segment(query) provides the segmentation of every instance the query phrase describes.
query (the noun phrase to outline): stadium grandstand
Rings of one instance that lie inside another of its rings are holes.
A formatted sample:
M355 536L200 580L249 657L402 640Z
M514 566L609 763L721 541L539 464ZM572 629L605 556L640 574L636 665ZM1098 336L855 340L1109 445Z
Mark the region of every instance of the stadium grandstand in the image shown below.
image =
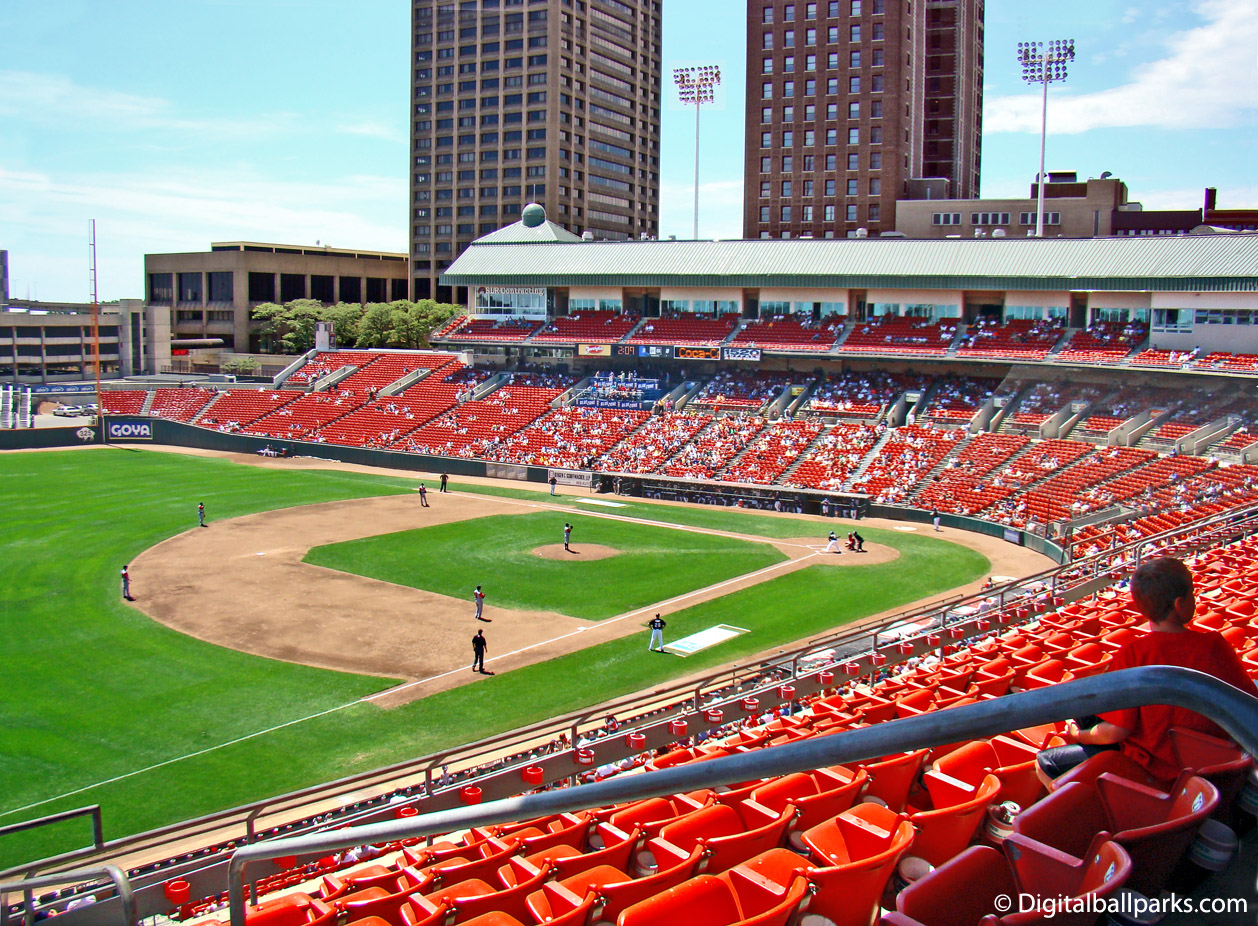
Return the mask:
M650 497L891 520L904 530L966 529L1030 548L1055 562L1035 576L990 578L980 592L920 605L497 737L10 871L8 917L279 926L486 926L710 924L714 926L933 926L1098 921L1101 907L1063 913L1065 904L1195 891L1212 872L1237 874L1236 839L1258 816L1258 699L1191 673L1149 668L1103 676L1118 650L1145 627L1126 586L1135 566L1158 556L1178 556L1192 568L1198 601L1194 626L1220 631L1258 680L1258 235L1074 240L871 240L544 242L537 214L464 251L441 279L472 294L466 313L433 335L434 351L310 351L266 384L113 384L101 394L103 424L147 425L144 439L173 445L308 456L394 468L584 486L583 502ZM1060 743L1070 717L1163 702L1208 714L1228 736L1172 727L1175 775L1157 779L1118 752L1102 752L1048 787L1037 773L1037 751Z

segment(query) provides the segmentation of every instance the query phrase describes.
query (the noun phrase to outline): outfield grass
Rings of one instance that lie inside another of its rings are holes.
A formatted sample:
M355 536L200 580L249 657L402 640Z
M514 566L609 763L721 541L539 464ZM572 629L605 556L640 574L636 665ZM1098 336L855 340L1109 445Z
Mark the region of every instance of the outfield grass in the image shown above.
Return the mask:
M540 513L500 515L316 547L308 552L304 562L469 600L475 584L483 584L489 604L525 611L552 611L572 617L601 620L785 561L788 557L770 545L669 528L572 514ZM573 525L572 553L563 559L545 559L531 553L532 549L561 542L564 519ZM598 560L582 560L579 550L590 543L620 549L620 555Z
M922 534L862 531L902 551L902 560L878 566L813 567L669 616L667 640L722 621L753 631L687 660L646 653L646 631L601 646L487 679L387 712L357 701L389 681L330 672L253 657L191 639L154 623L119 600L117 570L136 553L195 525L195 504L204 499L210 522L263 510L411 490L412 482L395 477L338 472L265 469L184 455L111 450L0 455L0 479L6 504L0 540L8 554L0 565L0 645L9 656L0 684L6 721L0 727L0 825L86 804L102 804L107 838L114 838L464 743L627 693L796 639L967 582L988 570L983 556ZM823 525L738 512L634 504L630 511L680 523L701 514L709 526L766 536L816 536ZM66 824L52 831L0 839L0 868L85 844L85 827ZM241 740L250 734L316 714L310 719ZM546 500L543 492L519 496Z
M570 508L574 511L602 510L620 516L735 532L775 539L825 538L830 526L800 519L788 518L727 507L687 507L647 502L636 502L620 496L593 496L582 489L579 494L550 496L547 492L494 485L467 484L450 482L452 490ZM614 503L615 507L583 505L580 499L593 499Z

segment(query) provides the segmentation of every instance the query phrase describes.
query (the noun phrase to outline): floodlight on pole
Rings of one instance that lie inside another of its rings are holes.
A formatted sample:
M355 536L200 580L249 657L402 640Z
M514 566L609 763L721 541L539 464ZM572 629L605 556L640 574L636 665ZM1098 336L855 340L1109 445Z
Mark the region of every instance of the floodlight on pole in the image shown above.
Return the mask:
M684 105L694 104L696 114L694 201L694 217L693 238L698 240L699 170L699 136L700 112L702 104L714 102L715 96L715 88L720 85L721 79L719 65L682 67L673 69L680 102Z
M1042 84L1042 124L1039 174L1037 176L1037 190L1036 237L1043 237L1044 208L1045 158L1047 123L1047 97L1048 87L1051 82L1064 81L1067 76L1067 66L1075 57L1075 42L1072 38L1046 42L1018 42L1018 57L1022 67L1022 77L1028 84Z

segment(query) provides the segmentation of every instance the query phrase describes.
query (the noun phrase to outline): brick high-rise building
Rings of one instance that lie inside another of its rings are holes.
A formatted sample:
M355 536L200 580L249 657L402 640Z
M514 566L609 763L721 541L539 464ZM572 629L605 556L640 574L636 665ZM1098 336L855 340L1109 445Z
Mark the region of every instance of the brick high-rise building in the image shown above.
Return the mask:
M895 228L895 202L909 196L909 180L929 176L949 179L949 196L975 196L978 190L982 73L983 0L748 0L744 237L844 237L864 227L871 236Z
M522 207L533 200L544 205L548 218L575 233L620 239L658 233L661 46L661 0L413 0L410 242L412 297L461 301L462 294L437 285L438 276L472 240L520 219Z

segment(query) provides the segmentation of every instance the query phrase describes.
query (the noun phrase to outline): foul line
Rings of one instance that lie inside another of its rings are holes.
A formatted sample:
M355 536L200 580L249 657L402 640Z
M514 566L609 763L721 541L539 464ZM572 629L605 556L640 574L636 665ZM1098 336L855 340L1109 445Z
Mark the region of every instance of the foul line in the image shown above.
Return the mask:
M485 660L491 663L603 626L613 624L657 608L661 609L697 596L704 595L724 587L788 568L799 568L798 564L821 554L806 544L693 526L593 511L575 511L565 506L523 501L493 496L493 501L525 507L579 514L584 516L659 527L753 542L767 542L811 550L806 555L779 563L619 615ZM460 668L408 683L303 717L297 718L221 743L137 769L19 807L0 812L0 818L38 808L51 803L141 775L185 760L198 757L311 720L332 714L360 704L369 704L378 699L463 672ZM451 492L447 494L486 500L487 496L476 493Z
M653 603L626 613L580 627L575 630L484 660L488 663L497 661L591 630L613 624L656 609L663 609L673 604L717 590L726 586L790 567L799 569L798 565L820 554L813 552L805 556L779 563L699 589L693 590L663 601ZM412 688L467 671L462 667L391 688L362 698L365 703L403 692Z
M331 714L362 703L363 698L303 717L298 718L184 755L175 757L107 779L16 808L0 812L0 818L33 809L58 800L86 792L96 788L119 782L188 759L197 757L310 720Z

